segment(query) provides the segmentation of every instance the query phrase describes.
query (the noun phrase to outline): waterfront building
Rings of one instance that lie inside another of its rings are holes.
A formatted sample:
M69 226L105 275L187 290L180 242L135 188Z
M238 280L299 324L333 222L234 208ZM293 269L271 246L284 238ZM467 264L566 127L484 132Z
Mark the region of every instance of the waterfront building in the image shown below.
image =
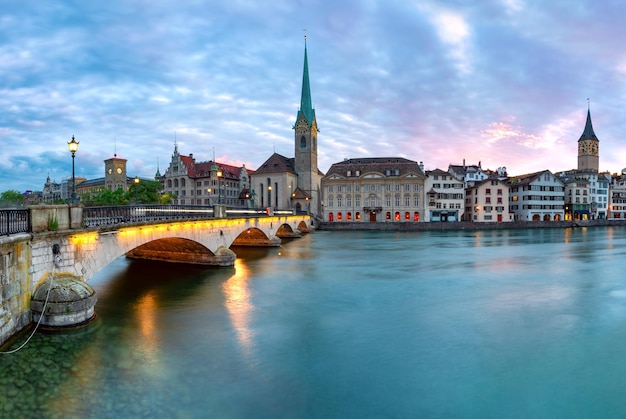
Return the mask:
M509 186L507 182L496 178L492 178L473 183L465 189L465 206L464 221L483 222L509 222L513 220L513 215L509 210Z
M611 176L607 173L598 173L592 170L571 170L558 173L559 178L565 183L565 198L566 220L606 219L608 215L611 195L610 190Z
M250 190L250 173L244 165L240 167L225 164L212 161L196 162L193 154L181 155L178 150L177 144L175 144L169 167L161 178L163 192L175 196L175 203L181 205L197 205L210 206L221 204L232 207L253 207L253 197Z
M323 174L318 168L318 127L314 109L312 105L308 65L306 41L305 36L304 61L300 108L297 113L296 121L293 127L294 135L295 157L291 159L275 153L266 160L251 176L252 189L256 190L257 200L262 206L274 209L292 209L298 211L305 211L319 216L321 212L321 181Z
M508 182L510 186L509 207L515 221L559 221L564 219L564 194L565 186L562 180L553 174L548 169L543 171L521 175L509 178Z
M373 157L348 159L332 165L321 181L324 195L323 216L324 221L335 222L416 222L423 221L425 196L424 194L426 177L423 171L423 164L400 157Z
M610 209L608 212L608 219L626 219L626 168L624 168L620 175L613 175L610 191Z
M465 199L464 181L453 176L449 173L440 169L430 171L426 171L425 187L427 203L423 221L428 222L446 222L461 221L465 207L464 205Z

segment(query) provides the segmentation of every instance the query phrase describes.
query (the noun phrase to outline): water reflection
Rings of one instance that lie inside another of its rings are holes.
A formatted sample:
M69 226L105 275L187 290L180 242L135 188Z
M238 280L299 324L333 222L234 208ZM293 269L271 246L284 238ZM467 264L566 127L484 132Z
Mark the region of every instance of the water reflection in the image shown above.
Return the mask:
M248 287L249 269L239 257L235 262L235 273L226 281L222 284L222 288L225 298L224 304L230 316L233 326L236 331L240 346L249 362L254 359L254 335L250 323L252 314L254 307L251 301L251 296Z

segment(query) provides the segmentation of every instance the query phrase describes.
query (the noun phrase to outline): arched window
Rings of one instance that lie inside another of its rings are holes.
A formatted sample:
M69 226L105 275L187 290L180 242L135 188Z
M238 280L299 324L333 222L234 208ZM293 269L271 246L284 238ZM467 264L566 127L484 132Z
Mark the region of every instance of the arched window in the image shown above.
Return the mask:
M300 140L300 147L302 148L306 148L306 140L305 136L302 136Z
M408 221L410 221L410 214L409 212L405 212L405 216L404 219Z
M334 220L333 212L330 212L328 216L328 218L329 222L333 222Z
M347 212L346 219L350 221L351 219L352 221L352 214L351 212Z
M414 222L419 222L419 212L414 212L413 219Z
M343 213L339 212L337 214L337 220L340 221L342 220L342 214Z
M167 185L170 189L172 186L172 180L170 179L168 179L167 184Z
M394 216L395 220L396 221L400 221L400 214L399 212L395 212Z
M181 187L185 187L186 185L186 181L183 177L181 180Z
M533 222L537 222L540 221L540 215L538 214L534 214L532 220Z
M178 179L175 179L174 182L174 187L176 187L176 189L179 185Z
M361 219L361 215L360 212L356 212L355 218L356 220L360 220Z
M386 212L386 220L390 220L391 218L391 212Z
M545 214L543 218L544 221L550 221L551 216L549 214Z

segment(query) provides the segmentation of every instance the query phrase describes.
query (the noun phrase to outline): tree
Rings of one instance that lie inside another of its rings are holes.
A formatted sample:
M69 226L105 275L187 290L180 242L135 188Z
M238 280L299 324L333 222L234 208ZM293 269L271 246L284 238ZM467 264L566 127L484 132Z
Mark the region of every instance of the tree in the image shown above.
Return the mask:
M0 193L0 206L5 207L18 207L23 205L24 199L24 195L16 190L8 190Z
M160 202L159 192L161 188L161 184L157 181L143 180L138 183L133 183L128 190L126 194L126 198L130 204L136 202L142 204L156 204Z

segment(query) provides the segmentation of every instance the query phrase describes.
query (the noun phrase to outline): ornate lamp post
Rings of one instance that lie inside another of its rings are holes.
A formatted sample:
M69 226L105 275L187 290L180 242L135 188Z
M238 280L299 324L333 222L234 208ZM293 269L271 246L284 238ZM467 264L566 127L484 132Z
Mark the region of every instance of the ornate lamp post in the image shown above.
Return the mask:
M139 204L138 203L138 188L140 181L140 180L137 175L134 179L135 191L135 205Z
M75 178L75 154L78 148L79 143L75 139L73 135L71 142L67 143L72 156L72 190L71 194L70 203L77 203L76 189Z
M218 183L218 204L222 205L221 194L221 180L223 176L223 172L220 170L217 171Z

